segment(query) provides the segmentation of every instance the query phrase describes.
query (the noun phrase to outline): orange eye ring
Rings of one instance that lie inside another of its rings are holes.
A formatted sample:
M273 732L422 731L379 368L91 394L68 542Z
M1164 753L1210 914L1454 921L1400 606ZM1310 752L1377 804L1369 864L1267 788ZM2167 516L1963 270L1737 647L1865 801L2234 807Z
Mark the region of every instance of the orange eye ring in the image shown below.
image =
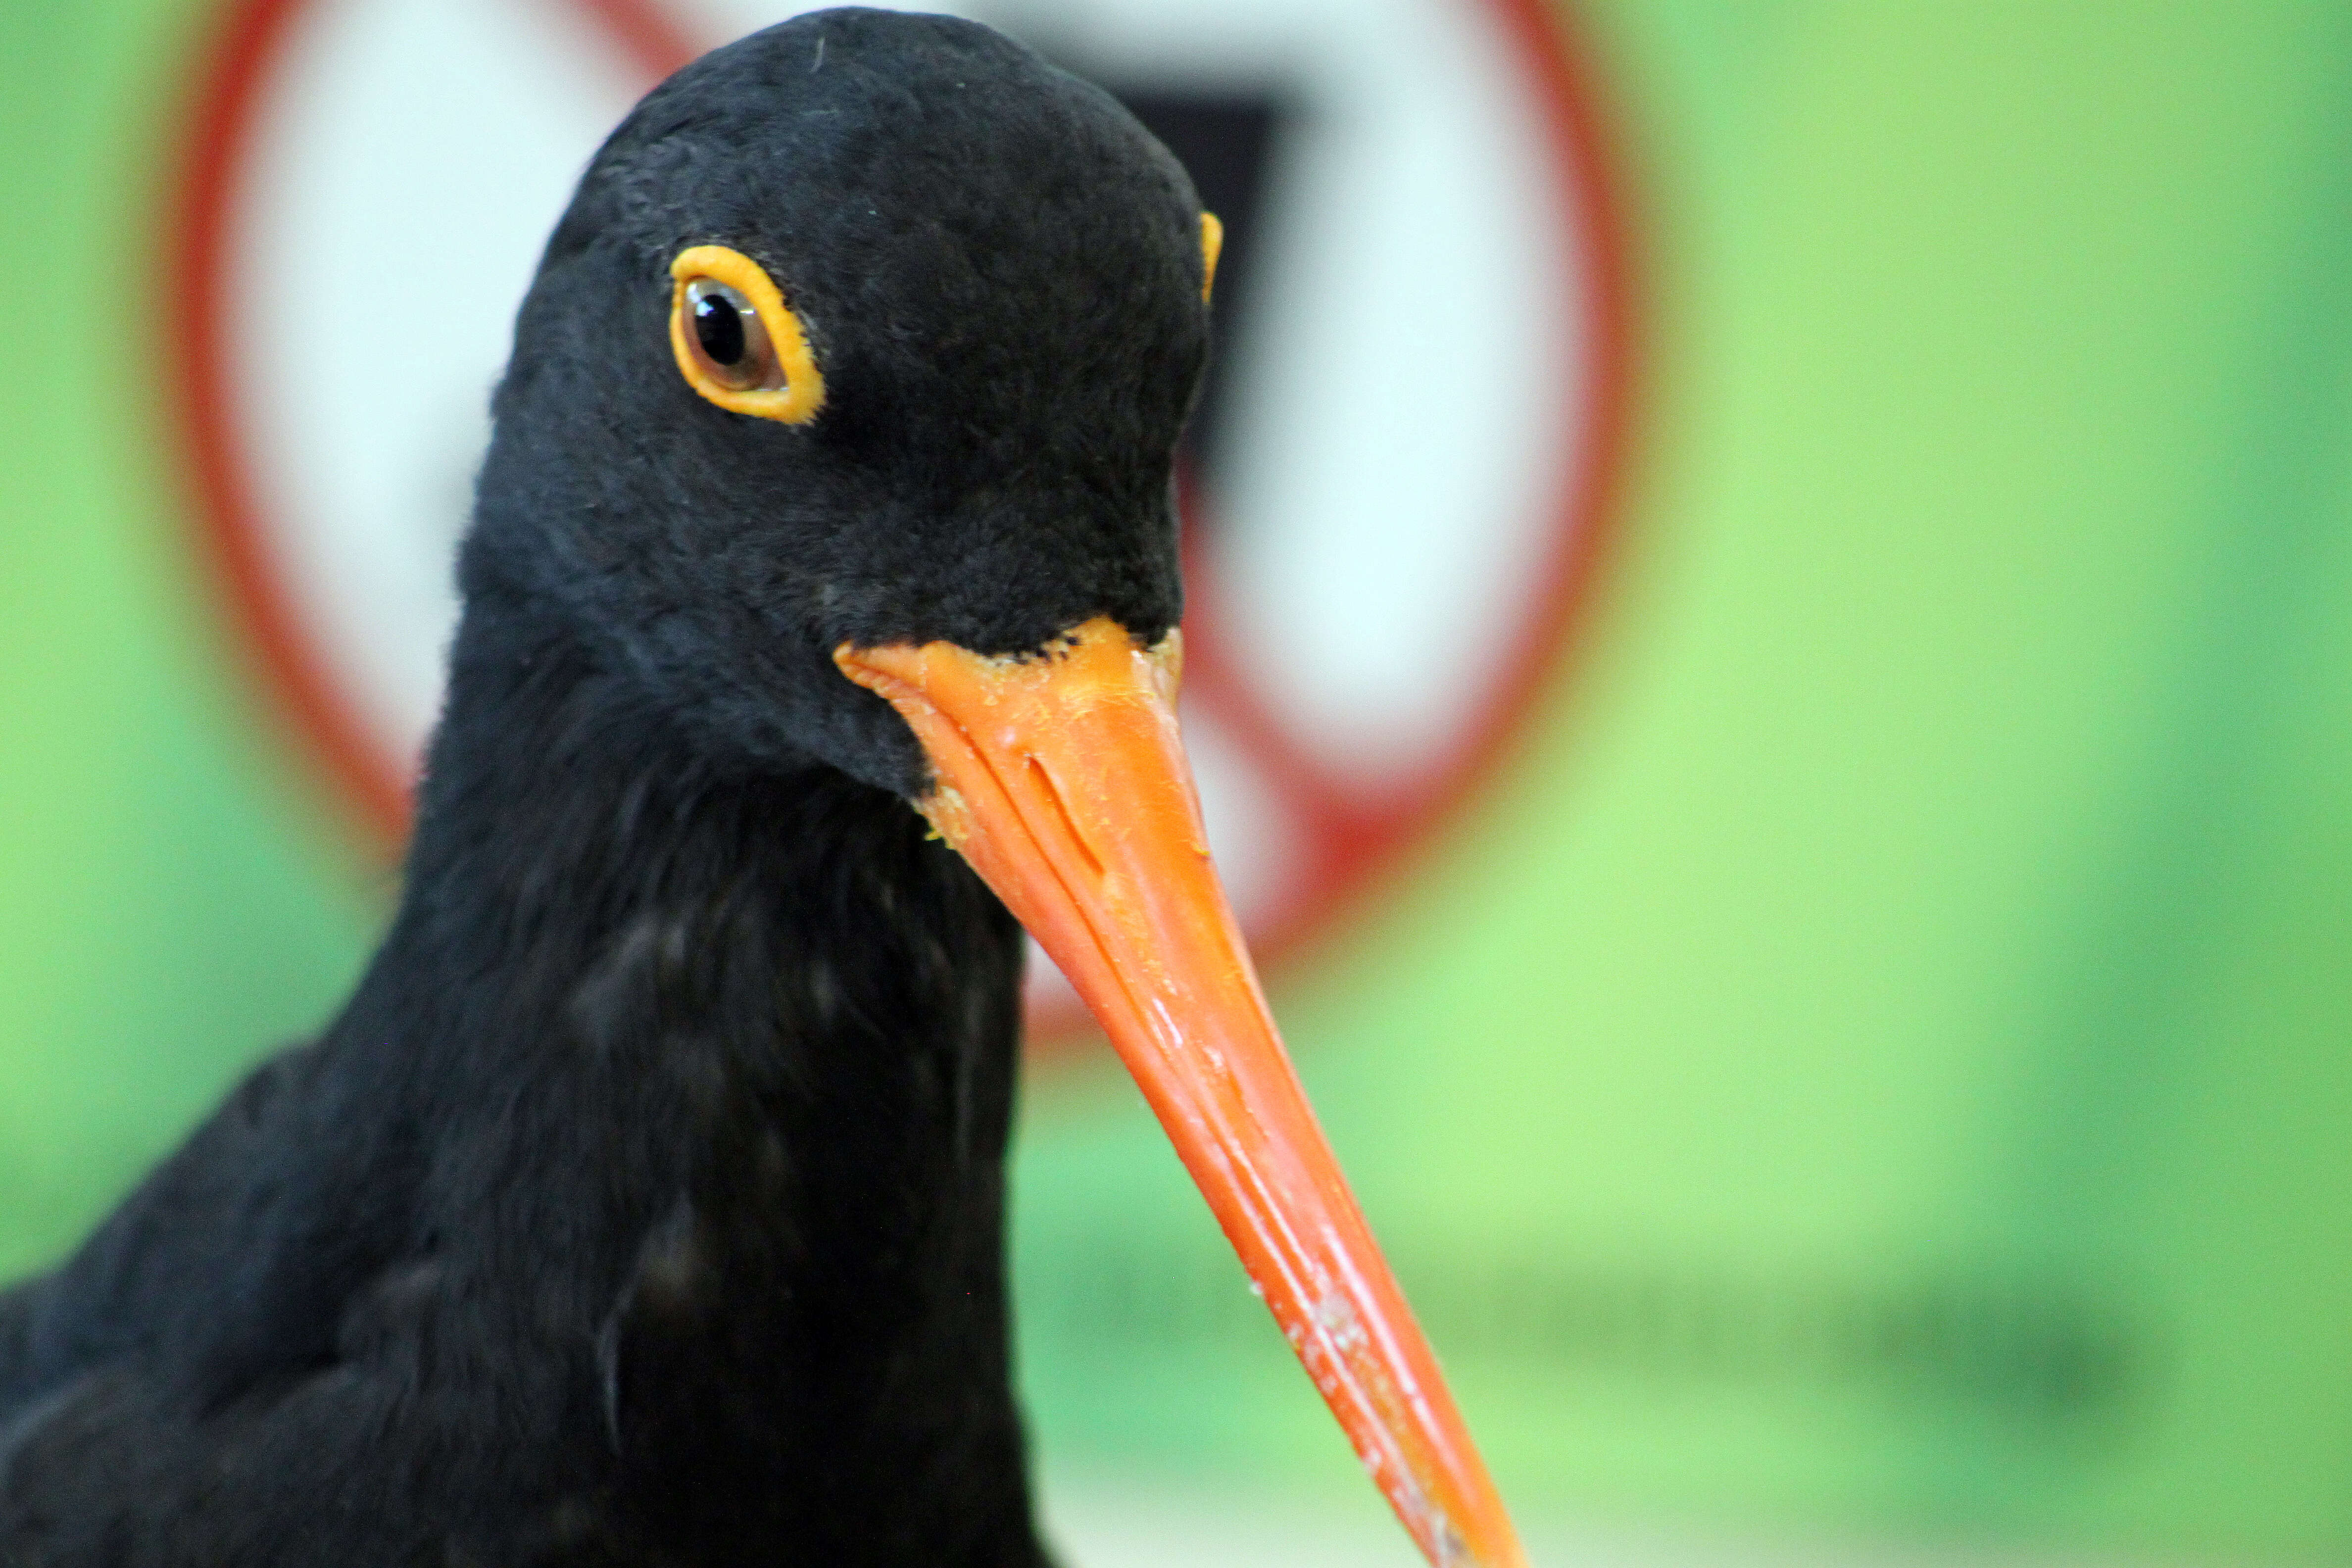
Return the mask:
M824 405L825 388L801 323L764 269L743 254L722 246L702 245L683 249L670 264L674 286L669 329L674 354L681 375L707 401L733 412L798 425L812 421ZM740 352L730 363L721 363L705 342L715 323L719 348L733 350L740 333ZM743 318L740 324L727 321L721 301L734 306Z

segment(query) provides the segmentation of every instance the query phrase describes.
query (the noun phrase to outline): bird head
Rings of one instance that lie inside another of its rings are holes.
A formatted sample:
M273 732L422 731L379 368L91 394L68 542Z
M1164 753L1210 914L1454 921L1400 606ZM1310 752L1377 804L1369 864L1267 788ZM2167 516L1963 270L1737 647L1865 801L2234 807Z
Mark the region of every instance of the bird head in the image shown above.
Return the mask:
M1177 162L1114 100L987 28L947 18L845 9L796 18L702 58L649 94L599 152L552 239L520 314L465 567L469 595L495 581L553 606L707 748L754 767L831 766L908 799L986 880L1070 977L1128 1064L1322 1394L1433 1563L1523 1563L1499 1500L1295 1079L1210 858L1173 710L1181 666L1173 454L1205 363L1218 231Z
M707 743L767 764L818 760L911 798L931 773L905 724L835 667L834 648L944 640L985 655L1025 656L1098 616L1156 645L1181 613L1171 465L1208 352L1206 227L1185 172L1114 100L990 29L944 17L838 10L803 17L706 56L650 93L604 144L554 235L519 318L514 356L499 390L477 542L599 640Z

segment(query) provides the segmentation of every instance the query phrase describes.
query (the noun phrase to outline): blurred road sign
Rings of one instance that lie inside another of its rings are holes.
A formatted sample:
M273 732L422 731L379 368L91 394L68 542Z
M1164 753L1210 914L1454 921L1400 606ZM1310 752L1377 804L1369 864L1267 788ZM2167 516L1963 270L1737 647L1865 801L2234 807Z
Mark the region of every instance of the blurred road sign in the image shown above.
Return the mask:
M1625 422L1629 348L1622 247L1589 98L1554 22L1527 0L1040 0L950 7L1005 28L1118 92L1182 155L1231 237L1219 294L1220 356L1187 458L1189 727L1216 853L1261 952L1307 936L1372 874L1428 833L1497 760L1560 653L1604 523ZM379 837L397 841L417 756L436 714L455 605L448 564L487 431L486 403L539 249L590 152L640 92L697 51L796 10L754 0L240 0L226 12L197 106L177 236L188 348L181 388L220 577L273 692ZM1067 1016L1067 993L1043 965L1034 1000L1049 1030Z

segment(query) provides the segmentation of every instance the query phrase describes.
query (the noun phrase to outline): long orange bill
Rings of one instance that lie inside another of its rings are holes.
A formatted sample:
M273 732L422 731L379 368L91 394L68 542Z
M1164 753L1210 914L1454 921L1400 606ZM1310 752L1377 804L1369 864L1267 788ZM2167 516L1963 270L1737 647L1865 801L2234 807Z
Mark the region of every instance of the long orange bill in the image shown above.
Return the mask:
M1438 1568L1524 1568L1525 1555L1425 1342L1356 1205L1286 1058L1207 848L1173 707L1181 662L1179 635L1142 650L1121 626L1098 616L1032 658L984 658L946 642L835 650L842 670L890 701L912 727L934 766L935 787L918 805L1005 902L1075 984L1133 1074L1297 1355L1408 1531Z

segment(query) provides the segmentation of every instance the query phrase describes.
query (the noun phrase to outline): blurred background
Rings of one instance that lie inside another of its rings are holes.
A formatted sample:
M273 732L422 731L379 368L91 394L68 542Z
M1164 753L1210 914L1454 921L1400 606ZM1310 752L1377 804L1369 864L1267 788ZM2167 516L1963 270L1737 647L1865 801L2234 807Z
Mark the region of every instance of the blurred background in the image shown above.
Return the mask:
M2323 3L1936 5L1740 0L1012 0L964 7L1111 87L1181 153L1232 237L1218 297L1221 361L1185 463L1196 663L1186 708L1213 825L1305 1079L1541 1563L2310 1564L2352 1557L2352 9ZM512 309L578 168L629 102L675 63L795 7L722 0L93 0L0 12L0 1278L53 1262L256 1057L331 1015L389 910L407 770L436 708L454 541ZM1054 1527L1074 1564L1412 1563L1126 1079L1043 975L1015 1181L1021 1364Z

